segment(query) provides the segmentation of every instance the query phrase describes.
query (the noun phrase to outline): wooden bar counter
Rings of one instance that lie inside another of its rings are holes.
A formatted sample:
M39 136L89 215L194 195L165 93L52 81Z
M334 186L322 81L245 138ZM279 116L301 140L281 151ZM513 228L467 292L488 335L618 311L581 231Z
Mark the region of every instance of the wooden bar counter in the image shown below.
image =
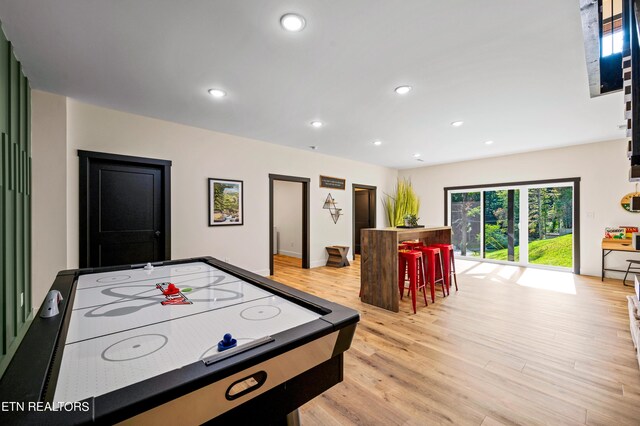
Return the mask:
M430 226L423 228L402 229L398 228L374 229L361 229L361 301L376 306L395 312L399 312L398 265L398 250L397 245L402 241L418 239L426 245L441 243L451 243L451 226Z

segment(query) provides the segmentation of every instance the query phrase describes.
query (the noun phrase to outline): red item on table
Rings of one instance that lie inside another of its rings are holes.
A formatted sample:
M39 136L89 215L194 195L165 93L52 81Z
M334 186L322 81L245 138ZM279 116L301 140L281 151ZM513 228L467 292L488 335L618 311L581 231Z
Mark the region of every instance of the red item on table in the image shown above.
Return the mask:
M170 295L177 294L181 291L173 283L169 283L169 284L165 290L163 292L164 295Z

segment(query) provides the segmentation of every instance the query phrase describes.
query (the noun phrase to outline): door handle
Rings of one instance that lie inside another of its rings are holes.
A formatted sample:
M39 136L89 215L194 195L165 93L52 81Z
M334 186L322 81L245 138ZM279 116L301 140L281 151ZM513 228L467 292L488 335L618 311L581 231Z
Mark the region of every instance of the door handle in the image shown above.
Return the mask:
M155 231L155 237L160 237L161 233L159 230L157 231Z

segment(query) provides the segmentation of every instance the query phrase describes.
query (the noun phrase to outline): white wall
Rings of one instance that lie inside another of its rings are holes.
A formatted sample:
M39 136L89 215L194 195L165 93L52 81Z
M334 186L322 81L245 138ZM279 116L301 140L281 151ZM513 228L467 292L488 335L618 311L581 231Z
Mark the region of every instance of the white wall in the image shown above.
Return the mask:
M32 289L32 305L36 310L43 300L57 273L67 267L67 194L66 171L67 167L66 142L66 98L32 90L32 116L40 118L32 121Z
M66 221L66 264L60 259L51 260L57 270L78 267L78 149L172 160L172 258L210 255L262 274L268 274L269 256L268 177L270 173L311 178L310 190L311 206L310 217L311 267L324 265L326 261L325 245L352 245L351 183L377 185L380 194L390 191L397 177L396 170L220 133L94 106L60 96L33 91L32 100L33 105L32 120L35 129L52 116L66 113L66 166L62 160L57 167L50 167L45 171L53 179L66 179L66 210L61 207L48 211L57 221ZM209 177L244 180L244 226L222 228L207 227L207 181ZM347 191L319 189L319 174L347 178ZM322 205L329 191L345 212L336 225ZM50 141L46 134L33 134L34 153ZM45 232L34 232L34 247L44 243L50 236ZM34 182L34 192L46 190L46 181ZM64 189L55 188L52 195L64 198ZM34 265L39 265L45 253L33 257ZM378 203L378 217L383 218L382 205ZM57 98L58 102L45 102L49 97ZM50 286L50 281L36 284Z
M68 262L70 268L78 265L78 217L78 149L173 160L172 173L172 258L179 258L209 254L215 257L224 258L241 267L264 274L268 273L268 222L268 177L269 173L307 177L311 179L311 249L310 258L312 267L325 264L326 258L325 246L336 244L351 245L351 199L349 191L332 191L333 195L345 209L345 216L335 225L322 206L329 191L319 188L319 174L351 178L355 181L375 185L386 191L398 174L395 170L243 138L93 106L68 99L68 209L70 221L68 245L72 248ZM223 228L207 227L207 200L206 181L208 177L244 180L244 226Z
M302 258L302 211L303 207L302 192L302 183L296 182L278 181L274 181L273 196L274 218L274 225L277 229L278 233L278 253L281 254L298 258Z
M267 274L269 261L268 177L270 173L311 178L311 267L325 265L327 245L352 245L352 206L351 183L377 185L379 197L393 190L398 171L391 169L186 126L85 104L75 100L34 90L32 97L33 192L34 196L33 247L34 306L39 305L56 272L66 268L75 268L78 264L78 149L172 160L172 258L212 255L261 274ZM620 198L635 188L627 179L628 167L623 140L399 171L400 176L410 177L422 201L421 223L444 224L443 187L512 181L581 177L581 253L582 273L598 276L600 269L600 241L605 226L640 224L640 215L625 212L619 205ZM207 226L207 177L238 179L244 180L245 226L218 228ZM319 174L347 178L347 191L319 188ZM322 206L329 192L344 212L336 225ZM623 266L626 255L611 255L610 265ZM384 226L384 211L378 199L377 212L380 226Z
M420 219L424 223L444 224L444 187L575 177L580 177L581 241L581 274L600 276L601 256L600 244L606 226L640 225L640 214L629 213L620 206L622 196L635 190L635 185L628 181L629 162L626 157L626 142L622 140L611 141L521 154L404 170L399 172L399 177L409 177L421 199ZM608 266L626 267L625 260L630 254L613 254L607 257Z

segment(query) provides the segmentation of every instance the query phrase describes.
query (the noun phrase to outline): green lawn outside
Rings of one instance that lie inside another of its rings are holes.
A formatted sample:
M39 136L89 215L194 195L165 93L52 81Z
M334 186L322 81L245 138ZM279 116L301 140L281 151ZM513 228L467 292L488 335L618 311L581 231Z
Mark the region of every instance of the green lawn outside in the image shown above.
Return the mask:
M572 234L562 236L551 239L541 240L530 242L528 246L529 254L529 262L535 264L565 267L569 268L572 267ZM484 253L487 259L501 260L507 260L507 249ZM515 260L519 259L519 247L515 247Z

